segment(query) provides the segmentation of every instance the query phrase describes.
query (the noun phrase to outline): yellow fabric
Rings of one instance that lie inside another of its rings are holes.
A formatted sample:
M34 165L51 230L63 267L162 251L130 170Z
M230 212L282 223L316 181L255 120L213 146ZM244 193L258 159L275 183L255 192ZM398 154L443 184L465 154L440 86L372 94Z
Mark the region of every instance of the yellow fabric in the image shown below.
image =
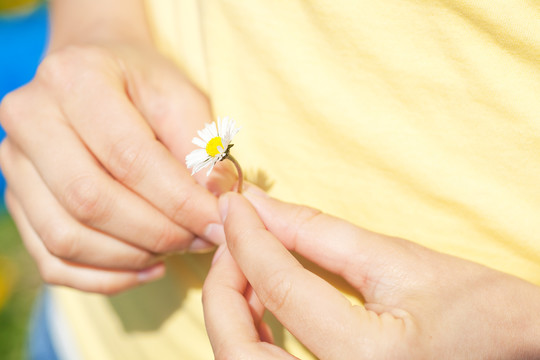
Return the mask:
M440 251L465 258L540 284L540 3L522 0L448 0L432 1L410 0L315 0L259 1L213 0L203 1L147 0L152 27L160 48L177 62L211 98L215 116L233 116L243 128L235 140L234 154L251 175L261 171L274 183L271 194L281 199L308 204L372 230L408 239ZM212 359L203 327L200 300L200 283L208 266L209 256L183 256L175 259L170 265L168 279L111 299L59 288L56 293L76 332L82 350L87 359ZM277 335L299 357L309 359L303 348L288 335Z

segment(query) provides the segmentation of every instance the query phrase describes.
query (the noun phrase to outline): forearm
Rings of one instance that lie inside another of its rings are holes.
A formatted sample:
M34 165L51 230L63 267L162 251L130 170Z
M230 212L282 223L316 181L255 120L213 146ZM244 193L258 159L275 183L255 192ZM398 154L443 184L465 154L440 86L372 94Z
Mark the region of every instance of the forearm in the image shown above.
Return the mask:
M113 42L117 41L148 44L152 41L148 27L143 0L52 0L51 5L51 30L50 51L72 43Z
M456 354L455 358L467 358L468 352L477 350L480 355L475 358L496 359L540 359L540 301L540 291L539 287L510 275L489 270L486 275L476 279L476 284L470 284L462 300L463 303L450 310L457 302L456 298L449 296L445 306L448 311L441 322L447 324L457 320L457 324L454 328L453 342L463 346L455 349ZM448 334L448 324L444 328L440 328L440 334Z
M511 308L507 311L514 314L512 323L509 324L510 329L505 329L510 343L510 349L516 359L540 359L540 288L527 283L520 288L515 290L515 302L512 304L508 304ZM509 291L513 291L510 286Z

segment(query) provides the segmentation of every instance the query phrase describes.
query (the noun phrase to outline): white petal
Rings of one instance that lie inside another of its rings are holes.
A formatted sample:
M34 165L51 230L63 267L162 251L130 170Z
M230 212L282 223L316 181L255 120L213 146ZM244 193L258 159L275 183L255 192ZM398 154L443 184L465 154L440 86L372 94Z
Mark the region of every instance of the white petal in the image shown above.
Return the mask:
M207 143L199 138L195 137L192 139L192 143L204 149L206 149Z
M191 158L205 158L210 156L207 154L205 149L196 149L194 150L186 156L186 159Z
M210 136L205 133L203 128L203 130L201 130L197 131L198 136L205 142L211 141L210 140Z
M212 122L208 128L208 129L211 133L213 138L218 136L217 125L215 122Z
M207 160L209 157L205 150L201 149L196 149L186 156L186 164L188 168L190 168L194 166Z
M217 135L217 134L215 130L215 123L207 123L203 129L198 131L199 136L203 141L208 142Z
M234 136L239 132L240 128L236 128L236 125L234 120L232 119L228 119L227 126L224 131L223 137L222 138L227 144L231 142Z
M192 175L199 171L208 166L208 165L213 163L211 158L209 158L205 160L207 161L201 162L203 163L198 164L193 168Z
M214 165L215 167L216 162L212 162L212 163L209 170L208 170L206 175L209 176L209 175L213 169Z
M186 156L186 161L192 161L204 159L209 156L208 155L204 149L196 149Z
M223 137L223 121L222 119L218 117L217 123L218 131L218 136Z
M227 131L228 127L229 127L232 120L230 117L227 116L221 119L222 123L222 135L224 135Z
M240 128L236 128L236 124L234 120L228 117L220 118L218 117L217 121L211 123L207 123L203 129L198 131L199 138L196 137L192 139L192 142L201 148L193 151L186 156L186 164L188 168L193 168L192 173L193 174L210 165L210 169L206 172L208 176L217 162L222 160L225 156L225 152L234 136L239 132ZM218 146L219 153L213 157L208 155L206 151L206 146L210 140L218 136L221 138L223 146Z

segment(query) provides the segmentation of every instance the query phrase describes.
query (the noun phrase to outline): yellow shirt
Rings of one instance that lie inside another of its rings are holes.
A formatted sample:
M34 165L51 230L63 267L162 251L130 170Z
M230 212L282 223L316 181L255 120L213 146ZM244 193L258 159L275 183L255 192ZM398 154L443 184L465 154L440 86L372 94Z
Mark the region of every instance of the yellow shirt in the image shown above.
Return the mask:
M235 141L234 153L250 175L261 171L274 184L270 194L284 200L308 204L374 231L405 238L437 250L462 257L540 284L540 7L537 2L521 0L449 0L445 1L395 0L311 0L263 1L211 0L203 1L147 0L147 6L156 41L210 97L215 116L233 116L243 127ZM168 278L109 299L66 289L55 289L55 295L75 332L79 348L87 359L213 359L204 328L199 291L211 256L190 255L176 258L169 263ZM277 341L305 360L310 356L284 331L277 331Z

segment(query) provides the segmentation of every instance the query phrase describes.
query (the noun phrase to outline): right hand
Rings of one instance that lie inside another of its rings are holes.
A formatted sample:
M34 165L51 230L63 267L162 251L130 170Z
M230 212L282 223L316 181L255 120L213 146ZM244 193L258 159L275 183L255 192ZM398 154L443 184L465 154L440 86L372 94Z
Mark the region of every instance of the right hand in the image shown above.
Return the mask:
M162 276L165 270L158 254L176 251L195 250L225 241L215 196L195 181L185 167L184 158L194 147L190 141L199 129L212 120L208 99L191 84L177 68L149 45L107 45L70 46L53 52L44 59L31 83L7 95L0 106L0 120L7 134L0 148L0 162L8 184L6 203L18 227L26 247L37 263L40 273L46 282L73 287L86 291L112 294Z
M241 195L231 192L221 197L220 202L227 243L218 249L203 288L203 304L206 327L216 359L294 359L291 355L273 343L270 329L263 321L264 308L268 309L295 337L319 359L540 359L540 326L536 314L540 313L540 287L517 278L469 261L437 252L406 240L371 232L311 208L282 202L251 186ZM348 282L364 302L352 304L336 287L303 266L291 252L299 255Z

